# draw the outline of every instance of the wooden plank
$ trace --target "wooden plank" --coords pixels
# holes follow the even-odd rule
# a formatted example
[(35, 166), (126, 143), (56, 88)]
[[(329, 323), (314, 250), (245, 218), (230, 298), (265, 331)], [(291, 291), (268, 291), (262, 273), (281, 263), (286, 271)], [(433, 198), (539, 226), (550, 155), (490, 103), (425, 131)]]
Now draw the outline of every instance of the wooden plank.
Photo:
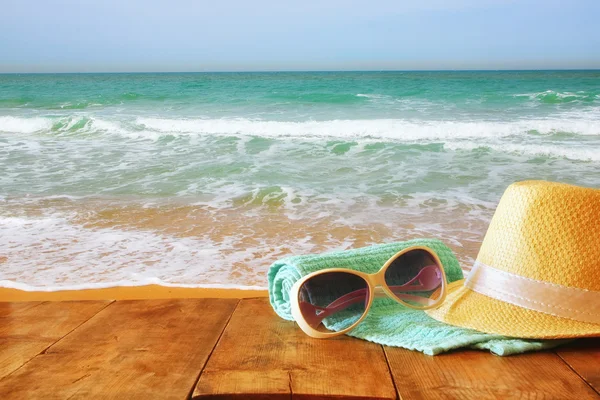
[(594, 338), (592, 339), (582, 339), (577, 341), (573, 345), (557, 349), (556, 352), (570, 367), (598, 393), (600, 393), (600, 338)]
[(0, 396), (3, 400), (29, 398), (69, 398), (96, 397), (122, 399), (152, 398), (169, 399), (183, 399), (188, 397), (202, 368), (238, 302), (234, 299), (176, 299), (168, 300), (116, 301), (71, 333), (17, 371), (0, 381)]
[(68, 302), (58, 303), (46, 302), (42, 303), (36, 302), (0, 303), (0, 379), (13, 372), (54, 343), (107, 306), (110, 301), (95, 301), (91, 302)]
[(272, 311), (267, 299), (249, 299), (241, 301), (202, 373), (192, 397), (198, 399), (238, 398), (243, 399), (325, 399), (332, 398), (395, 399), (396, 395), (383, 350), (379, 345), (343, 336), (335, 339), (322, 340), (309, 338), (292, 322), (282, 320)]
[(42, 303), (38, 301), (34, 302), (25, 301), (23, 302), (0, 302), (0, 317), (6, 317), (10, 315), (15, 315), (18, 313), (37, 306)]
[(599, 398), (595, 392), (584, 382), (553, 352), (532, 353), (506, 357), (498, 357), (486, 352), (467, 350), (430, 357), (420, 353), (396, 348), (385, 348), (399, 394), (402, 399), (555, 399), (588, 399)]

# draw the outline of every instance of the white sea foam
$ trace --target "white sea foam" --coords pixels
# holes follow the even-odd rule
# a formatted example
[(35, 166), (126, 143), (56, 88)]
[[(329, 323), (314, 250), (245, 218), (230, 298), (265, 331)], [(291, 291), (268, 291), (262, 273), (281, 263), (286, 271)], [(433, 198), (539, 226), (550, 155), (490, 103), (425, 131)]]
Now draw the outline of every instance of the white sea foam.
[(145, 286), (146, 285), (157, 285), (166, 287), (187, 288), (214, 289), (258, 290), (266, 290), (267, 286), (250, 286), (231, 284), (213, 284), (209, 283), (201, 284), (169, 283), (157, 278), (148, 278), (144, 280), (134, 281), (104, 282), (100, 283), (69, 284), (57, 286), (35, 286), (9, 280), (0, 280), (0, 287), (20, 290), (25, 291), (48, 292), (68, 290), (77, 290), (100, 289), (118, 287)]
[(449, 141), (444, 144), (444, 148), (451, 150), (467, 150), (471, 151), (477, 149), (488, 148), (497, 152), (519, 154), (530, 156), (539, 156), (560, 157), (572, 160), (591, 161), (600, 161), (600, 149), (580, 146), (575, 148), (571, 148), (558, 144), (526, 144), (522, 143), (518, 144), (514, 143), (480, 143), (453, 141)]
[[(0, 276), (0, 286), (52, 290), (78, 289), (114, 286), (135, 286), (151, 284), (170, 286), (203, 287), (224, 287), (239, 286), (227, 279), (235, 263), (247, 261), (247, 257), (253, 258), (251, 254), (240, 253), (226, 256), (222, 253), (231, 245), (226, 238), (220, 243), (215, 243), (208, 239), (196, 238), (180, 238), (147, 231), (127, 230), (115, 228), (88, 228), (72, 223), (64, 217), (51, 216), (40, 218), (0, 217), (0, 250), (3, 260)], [(240, 282), (265, 282), (262, 276), (248, 276), (238, 273)], [(253, 288), (265, 288), (258, 285), (249, 285)]]
[(360, 97), (372, 99), (387, 99), (392, 98), (392, 96), (377, 94), (357, 94), (356, 97)]
[[(296, 222), (293, 216), (274, 217), (272, 213), (255, 215), (260, 210), (236, 211), (243, 214), (244, 225), (238, 230), (210, 233), (208, 227), (206, 232), (192, 237), (166, 234), (159, 229), (129, 227), (121, 225), (105, 228), (83, 225), (78, 220), (88, 211), (73, 214), (74, 208), (63, 212), (44, 207), (46, 216), (32, 217), (0, 217), (0, 286), (28, 290), (75, 290), (122, 286), (136, 286), (152, 284), (183, 287), (265, 289), (267, 267), (277, 259), (288, 255), (332, 251), (356, 247), (353, 229), (363, 233), (378, 228), (384, 236), (375, 233), (372, 239), (386, 242), (412, 237), (436, 237), (460, 248), (465, 243), (478, 240), (482, 233), (483, 222), (489, 219), (490, 209), (486, 203), (472, 198), (473, 205), (465, 205), (455, 199), (463, 196), (460, 192), (450, 193), (447, 199), (439, 199), (439, 193), (432, 192), (417, 196), (409, 196), (403, 206), (381, 206), (374, 200), (371, 205), (364, 204), (365, 194), (359, 196), (364, 205), (348, 203), (344, 194), (331, 202), (299, 205), (303, 210), (296, 215), (303, 220)], [(457, 213), (466, 215), (459, 227), (451, 216)], [(272, 230), (264, 227), (266, 214), (271, 224), (279, 220)], [(216, 223), (225, 214), (220, 210), (213, 210)], [(18, 203), (16, 199), (4, 209), (14, 209)]]
[(411, 141), (429, 139), (493, 138), (527, 134), (533, 131), (543, 134), (562, 132), (590, 136), (600, 136), (600, 114), (592, 109), (587, 112), (566, 112), (551, 118), (504, 121), (478, 120), (427, 120), (383, 119), (350, 120), (302, 121), (301, 122), (265, 120), (242, 118), (230, 119), (176, 118), (156, 118), (140, 117), (129, 120), (108, 120), (93, 116), (76, 115), (67, 117), (41, 117), (29, 118), (6, 116), (0, 118), (0, 131), (12, 133), (40, 133), (59, 134), (63, 133), (78, 134), (95, 133), (117, 135), (133, 138), (142, 138), (156, 140), (165, 135), (244, 135), (274, 138), (283, 137), (312, 138), (341, 138), (352, 139), (371, 138), (398, 141)]
[(599, 120), (538, 119), (515, 121), (422, 121), (391, 119), (310, 121), (298, 122), (251, 120), (242, 118), (238, 119), (182, 119), (138, 118), (137, 122), (147, 130), (167, 134), (212, 134), (247, 135), (278, 138), (276, 137), (321, 138), (334, 137), (351, 139), (364, 138), (374, 138), (398, 141), (411, 141), (427, 139), (490, 138), (525, 134), (532, 131), (536, 131), (541, 134), (549, 134), (559, 132), (566, 132), (582, 135), (600, 135)]
[(50, 130), (52, 126), (52, 119), (42, 117), (26, 118), (7, 116), (0, 116), (0, 132), (19, 133), (31, 133)]
[(539, 100), (547, 98), (569, 99), (574, 100), (588, 98), (589, 94), (582, 92), (562, 92), (551, 90), (546, 90), (546, 91), (530, 93), (514, 94), (513, 97), (526, 97), (532, 100)]

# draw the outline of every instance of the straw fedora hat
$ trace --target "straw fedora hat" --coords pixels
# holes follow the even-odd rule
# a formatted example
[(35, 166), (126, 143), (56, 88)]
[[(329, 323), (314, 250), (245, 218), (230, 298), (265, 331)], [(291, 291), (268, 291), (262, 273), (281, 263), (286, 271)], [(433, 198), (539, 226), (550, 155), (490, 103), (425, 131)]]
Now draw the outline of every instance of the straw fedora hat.
[(600, 336), (600, 190), (544, 181), (525, 181), (513, 184), (507, 188), (499, 203), (484, 239), (476, 261), (463, 286), (451, 293), (441, 307), (427, 312), (431, 317), (449, 324), (507, 336), (527, 338), (559, 338)]

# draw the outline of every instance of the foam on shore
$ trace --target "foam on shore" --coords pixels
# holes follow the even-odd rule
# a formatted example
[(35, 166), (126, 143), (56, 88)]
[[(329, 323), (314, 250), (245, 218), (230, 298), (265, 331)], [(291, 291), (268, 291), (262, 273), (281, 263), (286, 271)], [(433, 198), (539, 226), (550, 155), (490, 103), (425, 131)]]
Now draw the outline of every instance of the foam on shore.
[(45, 301), (103, 300), (126, 300), (149, 299), (186, 298), (243, 298), (268, 297), (267, 289), (216, 288), (202, 287), (183, 287), (152, 285), (140, 286), (124, 286), (106, 287), (82, 290), (33, 291), (4, 287), (0, 287), (0, 302)]

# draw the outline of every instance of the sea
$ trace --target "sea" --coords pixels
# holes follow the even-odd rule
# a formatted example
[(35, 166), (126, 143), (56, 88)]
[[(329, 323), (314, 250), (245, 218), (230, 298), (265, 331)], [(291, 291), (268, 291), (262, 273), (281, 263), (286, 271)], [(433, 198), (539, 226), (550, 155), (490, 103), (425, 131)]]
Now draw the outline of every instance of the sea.
[(0, 74), (0, 286), (45, 291), (153, 284), (187, 287), (266, 288), (266, 271), (275, 260), (292, 255), (319, 253), (424, 237), (441, 239), (455, 251), (465, 271), (471, 267), (499, 199), (506, 187), (517, 180), (541, 179), (599, 188), (600, 184), (600, 71), (442, 71), (206, 73)]

